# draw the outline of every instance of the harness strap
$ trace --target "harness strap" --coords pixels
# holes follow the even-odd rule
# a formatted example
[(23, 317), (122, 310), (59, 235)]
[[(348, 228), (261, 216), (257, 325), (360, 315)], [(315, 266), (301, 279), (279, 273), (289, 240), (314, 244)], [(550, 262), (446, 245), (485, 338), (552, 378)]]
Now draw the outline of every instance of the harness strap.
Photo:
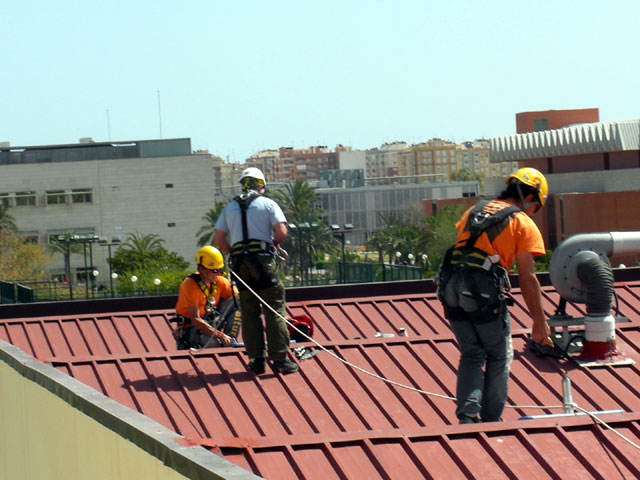
[(211, 287), (207, 287), (205, 283), (202, 279), (199, 273), (193, 273), (187, 276), (195, 281), (200, 289), (205, 295), (208, 301), (212, 300), (217, 292), (217, 282), (212, 282)]
[[(484, 251), (479, 249), (474, 246), (481, 234), (486, 232), (491, 242), (506, 228), (513, 214), (521, 211), (519, 207), (515, 206), (504, 207), (499, 204), (495, 204), (490, 200), (484, 200), (477, 203), (468, 216), (464, 231), (469, 231), (469, 238), (453, 245), (447, 250), (437, 279), (438, 285), (438, 293), (440, 300), (444, 302), (442, 295), (446, 284), (455, 272), (485, 271), (492, 276), (500, 290), (500, 295), (504, 301), (504, 292), (511, 290), (507, 271), (499, 265), (500, 256), (496, 254), (490, 255)], [(485, 311), (489, 306), (483, 300), (475, 281), (471, 281), (469, 285), (471, 296), (481, 303), (480, 309)]]
[(254, 239), (250, 239), (245, 242), (238, 242), (233, 245), (231, 249), (231, 255), (235, 256), (243, 254), (256, 253), (274, 253), (274, 249), (273, 245), (267, 242), (260, 240)]
[(249, 240), (247, 220), (247, 210), (252, 201), (256, 199), (260, 195), (252, 189), (247, 192), (243, 193), (234, 199), (238, 204), (240, 206), (242, 218), (243, 242), (244, 244)]

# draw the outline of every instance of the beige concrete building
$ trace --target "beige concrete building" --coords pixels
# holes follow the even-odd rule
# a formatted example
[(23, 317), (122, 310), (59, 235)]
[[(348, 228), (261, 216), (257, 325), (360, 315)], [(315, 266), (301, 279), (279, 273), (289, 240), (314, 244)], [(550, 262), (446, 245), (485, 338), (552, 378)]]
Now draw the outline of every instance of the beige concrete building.
[[(203, 223), (202, 217), (212, 206), (214, 192), (212, 156), (204, 153), (192, 154), (190, 139), (159, 140), (22, 147), (0, 147), (0, 199), (15, 219), (20, 232), (28, 235), (39, 244), (51, 243), (56, 236), (67, 232), (79, 235), (103, 236), (109, 243), (115, 237), (125, 241), (128, 233), (157, 234), (165, 241), (164, 247), (191, 261), (196, 247), (196, 233)], [(92, 243), (88, 271), (98, 270), (97, 284), (109, 284), (108, 249)], [(72, 275), (83, 277), (85, 254), (71, 256)], [(60, 278), (64, 273), (63, 255), (56, 254), (51, 265), (51, 275)]]

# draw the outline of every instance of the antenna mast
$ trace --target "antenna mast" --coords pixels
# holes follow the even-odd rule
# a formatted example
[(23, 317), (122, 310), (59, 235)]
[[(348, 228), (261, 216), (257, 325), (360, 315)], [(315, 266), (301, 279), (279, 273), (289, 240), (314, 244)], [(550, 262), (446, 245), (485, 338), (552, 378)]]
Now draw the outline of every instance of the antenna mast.
[(161, 111), (160, 92), (158, 88), (157, 92), (158, 108), (159, 127), (160, 139), (164, 138), (163, 137), (162, 132), (162, 124)]

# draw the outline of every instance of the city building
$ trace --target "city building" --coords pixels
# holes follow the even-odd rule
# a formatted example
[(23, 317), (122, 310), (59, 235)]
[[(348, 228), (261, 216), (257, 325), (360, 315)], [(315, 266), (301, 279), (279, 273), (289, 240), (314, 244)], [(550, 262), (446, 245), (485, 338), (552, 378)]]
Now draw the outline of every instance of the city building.
[[(631, 120), (580, 124), (557, 129), (524, 133), (514, 135), (495, 137), (490, 140), (492, 161), (517, 161), (519, 165), (533, 167), (541, 171), (548, 179), (550, 195), (546, 208), (536, 215), (536, 221), (542, 230), (547, 248), (553, 249), (563, 240), (576, 233), (622, 231), (640, 231), (640, 119)], [(497, 183), (485, 182), (485, 191), (495, 193), (505, 186), (499, 180)], [(638, 261), (637, 255), (613, 260), (635, 265)]]
[(263, 173), (268, 184), (269, 183), (278, 182), (279, 150), (267, 149), (267, 150), (263, 150), (252, 155), (245, 162), (246, 167), (252, 167), (259, 168)]
[(357, 188), (319, 188), (315, 190), (321, 199), (321, 207), (327, 211), (327, 224), (352, 225), (348, 240), (354, 245), (365, 245), (370, 234), (385, 227), (385, 219), (400, 212), (409, 213), (413, 209), (421, 218), (423, 209), (423, 201), (429, 202), (439, 199), (447, 199), (477, 197), (479, 193), (479, 185), (477, 181), (449, 183), (433, 183), (369, 186)]
[(398, 153), (408, 148), (406, 142), (395, 141), (397, 142), (386, 143), (376, 148), (367, 151), (366, 156), (366, 169), (365, 174), (366, 178), (394, 177), (398, 177)]
[[(165, 241), (164, 246), (190, 261), (196, 244), (196, 233), (203, 223), (202, 217), (211, 207), (214, 193), (211, 155), (203, 153), (192, 154), (190, 139), (174, 139), (99, 143), (93, 142), (65, 145), (12, 147), (6, 144), (0, 150), (0, 200), (15, 219), (20, 232), (35, 242), (45, 245), (68, 233), (83, 239), (103, 238), (107, 243), (126, 240), (128, 233), (156, 234)], [(97, 271), (97, 284), (109, 284), (108, 250), (93, 241), (82, 246), (89, 254), (71, 255), (72, 276), (83, 279), (89, 272)], [(51, 265), (52, 277), (62, 279), (65, 274), (63, 255), (54, 255)]]
[(490, 162), (490, 145), (488, 140), (476, 140), (472, 142), (468, 141), (456, 146), (456, 170), (460, 170), (464, 169), (473, 174), (477, 174), (484, 178), (504, 177), (518, 169), (518, 163), (514, 161), (494, 162)]
[(516, 134), (549, 130), (553, 130), (572, 125), (586, 123), (595, 123), (599, 122), (599, 110), (596, 107), (587, 109), (559, 110), (536, 111), (516, 113)]
[(317, 182), (319, 172), (329, 170), (335, 170), (339, 168), (338, 154), (342, 151), (351, 149), (348, 147), (337, 146), (335, 151), (331, 151), (325, 146), (314, 146), (306, 149), (295, 149), (288, 147), (283, 147), (279, 149), (279, 162), (280, 166), (277, 170), (276, 178), (278, 182), (293, 181), (300, 180), (304, 181)]

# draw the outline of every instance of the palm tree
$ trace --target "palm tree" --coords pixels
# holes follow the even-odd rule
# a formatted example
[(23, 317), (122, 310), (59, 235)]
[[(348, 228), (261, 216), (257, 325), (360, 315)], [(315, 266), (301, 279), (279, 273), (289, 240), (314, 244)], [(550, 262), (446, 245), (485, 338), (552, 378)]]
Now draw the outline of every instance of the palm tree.
[(62, 254), (64, 258), (65, 274), (70, 285), (72, 285), (73, 281), (71, 271), (71, 254), (79, 254), (83, 252), (83, 248), (80, 244), (71, 242), (71, 233), (65, 233), (60, 235), (55, 236), (48, 246), (49, 251), (53, 254), (58, 253)]
[(297, 226), (296, 230), (291, 229), (283, 246), (289, 253), (289, 259), (288, 270), (295, 271), (296, 263), (300, 269), (300, 273), (309, 269), (313, 260), (323, 257), (325, 253), (337, 253), (339, 249), (339, 242), (332, 234), (327, 224), (323, 220), (324, 211), (317, 206), (320, 198), (313, 188), (306, 182), (298, 180), (292, 183), (285, 184), (283, 189), (273, 192), (272, 197), (282, 209), (289, 223)]
[(272, 197), (279, 205), (285, 214), (290, 223), (296, 223), (308, 221), (309, 217), (315, 217), (314, 222), (323, 211), (315, 206), (319, 200), (319, 196), (311, 186), (307, 182), (296, 180), (295, 182), (285, 184), (283, 190), (278, 190), (273, 193)]
[(163, 248), (163, 243), (165, 242), (158, 234), (150, 234), (142, 235), (137, 232), (135, 233), (128, 233), (126, 241), (121, 244), (121, 248), (126, 248), (139, 255), (143, 256), (148, 253), (156, 252)]
[(8, 213), (7, 209), (4, 204), (0, 202), (0, 231), (4, 230), (16, 232), (17, 230), (17, 226), (15, 222), (15, 218)]
[(217, 201), (212, 209), (209, 210), (202, 218), (206, 223), (202, 225), (196, 234), (198, 238), (197, 242), (197, 246), (202, 247), (206, 245), (214, 245), (215, 229), (215, 225), (225, 205), (225, 203)]

